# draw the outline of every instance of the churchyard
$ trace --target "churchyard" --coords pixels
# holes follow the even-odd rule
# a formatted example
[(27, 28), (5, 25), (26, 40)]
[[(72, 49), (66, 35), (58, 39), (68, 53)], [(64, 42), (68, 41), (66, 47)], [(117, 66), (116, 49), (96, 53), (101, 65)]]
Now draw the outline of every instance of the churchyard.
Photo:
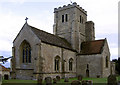
[[(17, 79), (11, 79), (11, 80), (3, 80), (3, 84), (2, 85), (19, 85), (20, 84), (28, 85), (29, 84), (29, 85), (41, 85), (41, 84), (37, 84), (37, 81), (36, 80), (17, 80)], [(88, 82), (92, 82), (93, 83), (93, 85), (98, 85), (99, 83), (100, 85), (106, 85), (107, 84), (107, 78), (83, 78), (82, 81), (88, 81)], [(74, 81), (77, 82), (78, 81), (78, 78), (70, 78), (68, 79), (68, 82), (65, 82), (65, 80), (64, 79), (60, 79), (60, 81), (57, 81), (57, 83), (54, 82), (54, 80), (52, 80), (52, 82), (53, 84), (50, 84), (50, 85), (61, 85), (62, 83), (63, 85), (81, 85), (81, 84), (71, 84)], [(43, 83), (42, 85), (48, 85), (45, 83), (46, 82), (46, 80), (44, 80), (42, 81)], [(117, 81), (120, 81), (120, 76), (118, 76), (116, 77)], [(91, 85), (91, 84), (85, 84), (85, 85)], [(54, 82), (54, 83), (53, 82)]]

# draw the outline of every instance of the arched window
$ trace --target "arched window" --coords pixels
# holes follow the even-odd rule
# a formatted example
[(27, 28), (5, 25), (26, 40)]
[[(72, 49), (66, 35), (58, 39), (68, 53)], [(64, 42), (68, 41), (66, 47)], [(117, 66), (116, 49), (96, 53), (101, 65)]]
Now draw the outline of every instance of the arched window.
[(108, 56), (106, 56), (106, 68), (108, 68)]
[(22, 62), (25, 63), (31, 63), (31, 49), (30, 44), (26, 41), (24, 41), (22, 47)]
[(73, 69), (73, 59), (71, 57), (69, 60), (69, 71), (72, 71)]
[(60, 65), (60, 57), (58, 56), (56, 56), (55, 59), (54, 63), (55, 61), (55, 68), (54, 66), (55, 70), (55, 71), (59, 71)]

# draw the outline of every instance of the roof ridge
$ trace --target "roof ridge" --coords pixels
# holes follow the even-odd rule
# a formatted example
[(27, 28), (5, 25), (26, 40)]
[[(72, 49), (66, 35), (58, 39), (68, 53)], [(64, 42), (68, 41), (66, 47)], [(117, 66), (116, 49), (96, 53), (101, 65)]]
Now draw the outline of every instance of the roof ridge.
[(48, 32), (42, 30), (32, 26), (28, 25), (35, 34), (42, 42), (53, 45), (64, 48), (74, 51), (75, 51), (72, 47), (70, 43), (64, 38), (60, 37), (57, 35), (52, 34)]
[(10, 70), (1, 64), (0, 65), (2, 67), (2, 71), (10, 71)]
[(45, 31), (37, 28), (30, 25), (27, 26), (29, 26), (40, 31), (44, 32), (53, 36), (55, 36), (59, 38), (63, 39), (67, 41), (66, 39), (53, 34)]

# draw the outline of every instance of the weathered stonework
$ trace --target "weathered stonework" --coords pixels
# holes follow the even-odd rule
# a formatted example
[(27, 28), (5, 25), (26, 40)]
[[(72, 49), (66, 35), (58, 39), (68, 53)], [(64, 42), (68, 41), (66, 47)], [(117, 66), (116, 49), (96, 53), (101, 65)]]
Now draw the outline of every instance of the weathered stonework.
[[(38, 79), (40, 75), (43, 79), (46, 77), (56, 78), (56, 76), (60, 76), (60, 78), (71, 77), (76, 77), (77, 75), (81, 75), (84, 77), (107, 77), (110, 73), (110, 55), (109, 48), (107, 42), (107, 40), (105, 39), (99, 41), (95, 40), (95, 32), (94, 23), (91, 21), (87, 21), (87, 12), (83, 9), (76, 4), (78, 3), (73, 3), (73, 4), (57, 8), (54, 9), (54, 25), (53, 27), (54, 31), (54, 35), (38, 29), (34, 27), (31, 26), (26, 22), (13, 42), (12, 55), (13, 53), (12, 64), (12, 73), (14, 74), (13, 78), (22, 79)], [(23, 63), (23, 57), (24, 53), (23, 51), (23, 47), (25, 43), (28, 43), (30, 47), (31, 53), (30, 52), (31, 58), (31, 62), (27, 63)], [(106, 56), (107, 58), (108, 65), (106, 67)], [(60, 67), (56, 71), (56, 65)], [(93, 43), (95, 41), (96, 46), (95, 48)], [(57, 56), (58, 60), (55, 60)], [(113, 68), (112, 73), (114, 70)], [(105, 43), (102, 42), (106, 41), (105, 42)]]

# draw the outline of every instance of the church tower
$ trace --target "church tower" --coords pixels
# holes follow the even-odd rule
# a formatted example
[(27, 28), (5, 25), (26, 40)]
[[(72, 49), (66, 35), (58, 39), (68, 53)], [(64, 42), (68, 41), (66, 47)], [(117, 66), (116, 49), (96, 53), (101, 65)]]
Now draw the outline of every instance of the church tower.
[(63, 7), (55, 8), (54, 11), (54, 27), (53, 25), (54, 30), (54, 34), (61, 37), (66, 39), (67, 41), (71, 43), (72, 47), (79, 52), (80, 52), (81, 43), (84, 41), (86, 41), (86, 37), (85, 26), (86, 28), (85, 24), (87, 21), (87, 12), (78, 5), (77, 4), (75, 1), (73, 4), (69, 4), (66, 6), (65, 4)]

